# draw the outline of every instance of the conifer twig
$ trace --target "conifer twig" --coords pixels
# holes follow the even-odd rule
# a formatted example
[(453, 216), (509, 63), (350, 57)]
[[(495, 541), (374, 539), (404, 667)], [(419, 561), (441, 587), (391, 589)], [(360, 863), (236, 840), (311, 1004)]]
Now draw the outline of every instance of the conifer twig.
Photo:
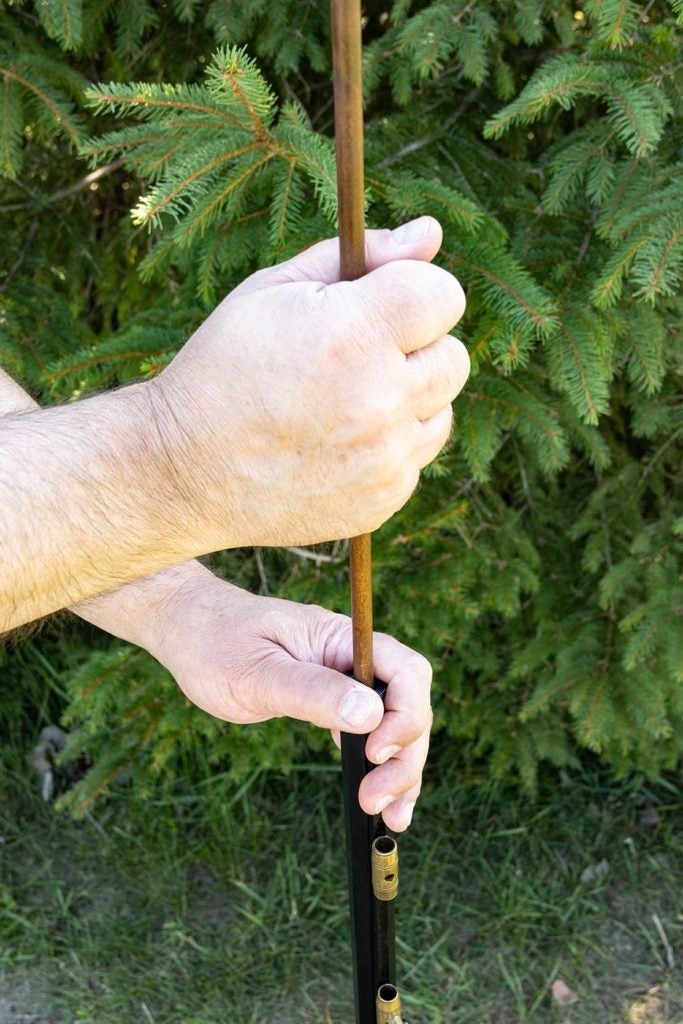
[(56, 191), (48, 199), (49, 202), (56, 202), (76, 194), (88, 188), (94, 183), (117, 170), (124, 165), (124, 158), (119, 158), (87, 174), (83, 178), (69, 186)]
[[(89, 188), (93, 183), (121, 168), (125, 162), (124, 158), (118, 158), (108, 164), (96, 169), (70, 185), (59, 189), (45, 198), (42, 202), (53, 204)], [(34, 203), (28, 202), (15, 203), (0, 205), (0, 212), (8, 212), (30, 208)]]
[(314, 552), (304, 548), (294, 546), (290, 546), (283, 549), (304, 559), (310, 560), (319, 564), (321, 563), (340, 564), (346, 561), (346, 546), (341, 557), (320, 552)]
[(270, 590), (263, 560), (259, 548), (254, 548), (255, 559), (261, 583), (261, 593), (267, 596), (270, 594)]

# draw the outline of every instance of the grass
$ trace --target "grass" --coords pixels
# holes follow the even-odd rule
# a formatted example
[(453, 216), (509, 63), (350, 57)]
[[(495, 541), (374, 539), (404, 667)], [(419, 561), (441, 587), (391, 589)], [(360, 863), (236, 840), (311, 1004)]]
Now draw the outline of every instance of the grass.
[[(256, 771), (237, 793), (216, 776), (194, 788), (179, 784), (142, 803), (121, 791), (89, 819), (77, 822), (59, 816), (39, 798), (21, 762), (5, 768), (0, 829), (0, 1024), (349, 1024), (352, 1020), (345, 871), (338, 769), (321, 765), (304, 766), (286, 778)], [(398, 949), (405, 1018), (411, 1024), (500, 1024), (543, 1022), (562, 1024), (680, 1024), (683, 1020), (683, 795), (674, 785), (616, 784), (596, 767), (550, 783), (537, 804), (489, 784), (462, 783), (453, 768), (431, 774), (411, 832), (401, 839), (402, 884), (398, 914)], [(552, 999), (551, 984), (560, 977), (580, 997), (563, 1008)]]

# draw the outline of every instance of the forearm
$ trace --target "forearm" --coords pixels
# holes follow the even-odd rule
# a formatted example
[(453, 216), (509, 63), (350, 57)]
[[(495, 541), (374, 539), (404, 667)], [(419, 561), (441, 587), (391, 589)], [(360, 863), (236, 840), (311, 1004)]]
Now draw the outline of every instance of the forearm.
[[(0, 512), (2, 524), (0, 547), (0, 632), (201, 554), (201, 545), (183, 525), (189, 513), (181, 507), (162, 437), (149, 427), (154, 417), (147, 385), (136, 385), (124, 390), (55, 409), (37, 410), (33, 401), (6, 374), (0, 374)], [(135, 598), (130, 590), (121, 601), (112, 595), (98, 599), (96, 607), (80, 606), (77, 613), (121, 636)], [(145, 599), (150, 599), (150, 583), (145, 586)]]

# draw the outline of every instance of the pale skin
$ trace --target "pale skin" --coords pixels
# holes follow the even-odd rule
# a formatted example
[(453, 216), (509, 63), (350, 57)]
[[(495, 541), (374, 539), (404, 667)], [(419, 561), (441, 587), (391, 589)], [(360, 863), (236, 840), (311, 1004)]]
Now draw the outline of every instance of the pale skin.
[(447, 334), (465, 309), (462, 292), (454, 277), (429, 263), (442, 242), (440, 228), (432, 218), (422, 218), (408, 241), (386, 232), (367, 232), (368, 275), (359, 282), (339, 283), (337, 240), (321, 243), (289, 262), (253, 275), (226, 298), (157, 379), (56, 409), (39, 410), (16, 383), (0, 370), (0, 505), (3, 527), (0, 554), (0, 627), (3, 631), (66, 606), (102, 628), (150, 651), (172, 674), (183, 691), (200, 708), (229, 722), (249, 723), (287, 715), (339, 732), (368, 733), (367, 757), (379, 766), (362, 783), (359, 800), (368, 814), (381, 810), (389, 827), (400, 832), (410, 823), (429, 743), (431, 669), (427, 660), (387, 635), (375, 634), (375, 673), (389, 684), (385, 710), (376, 694), (342, 674), (352, 667), (350, 619), (323, 609), (251, 595), (212, 575), (193, 558), (206, 552), (241, 545), (304, 544), (373, 530), (406, 502), (423, 467), (439, 452), (451, 428), (451, 402), (465, 382), (469, 365), (463, 345)]

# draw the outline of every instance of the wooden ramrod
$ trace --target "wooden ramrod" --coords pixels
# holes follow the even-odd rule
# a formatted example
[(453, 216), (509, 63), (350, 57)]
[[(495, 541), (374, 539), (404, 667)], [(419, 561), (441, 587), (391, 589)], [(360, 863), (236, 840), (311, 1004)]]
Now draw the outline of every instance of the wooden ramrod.
[[(356, 1024), (401, 1024), (400, 1000), (395, 981), (394, 899), (398, 888), (398, 853), (395, 839), (388, 834), (381, 817), (366, 815), (359, 805), (358, 790), (363, 777), (372, 767), (365, 758), (365, 736), (342, 734), (342, 760), (355, 991)], [(353, 280), (365, 274), (364, 239), (364, 187), (361, 12), (359, 0), (332, 0), (331, 6), (341, 279)], [(363, 684), (375, 687), (383, 697), (384, 686), (374, 680), (371, 551), (370, 534), (350, 539), (350, 567), (353, 640), (354, 678)]]

